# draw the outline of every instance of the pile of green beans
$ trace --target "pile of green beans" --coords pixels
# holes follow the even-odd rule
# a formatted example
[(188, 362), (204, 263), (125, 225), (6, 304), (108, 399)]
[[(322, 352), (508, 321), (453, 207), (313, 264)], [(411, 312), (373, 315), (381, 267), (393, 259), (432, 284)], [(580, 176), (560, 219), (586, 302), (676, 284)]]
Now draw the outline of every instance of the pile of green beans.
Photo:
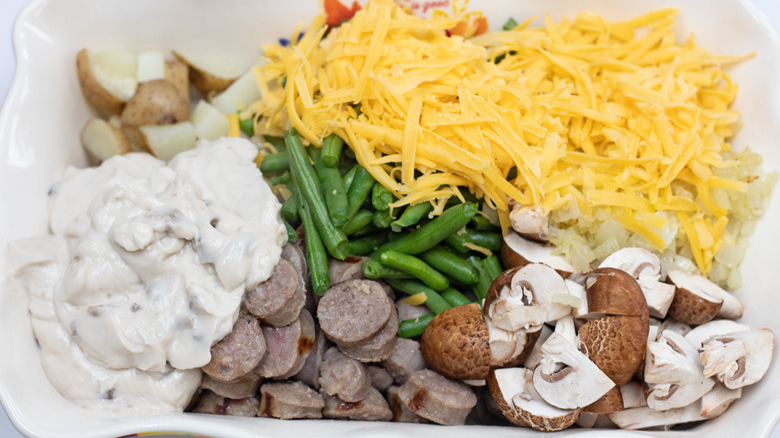
[(390, 206), (396, 199), (393, 192), (377, 182), (369, 172), (357, 162), (341, 138), (332, 134), (324, 140), (321, 148), (304, 146), (295, 128), (284, 132), (284, 138), (263, 137), (279, 151), (264, 156), (259, 168), (270, 183), (286, 185), (290, 194), (282, 204), (280, 213), (292, 243), (303, 233), (306, 239), (306, 255), (314, 292), (321, 296), (329, 287), (328, 257), (342, 260), (349, 255), (369, 257), (363, 265), (364, 277), (384, 281), (395, 290), (410, 295), (425, 294), (424, 303), (432, 312), (417, 319), (399, 322), (399, 336), (418, 337), (434, 316), (450, 308), (484, 300), (491, 283), (503, 271), (498, 257), (491, 253), (500, 250), (502, 237), (499, 227), (479, 212), (481, 207), (477, 202), (449, 199), (445, 211), (431, 218), (432, 206), (428, 201), (395, 209)]

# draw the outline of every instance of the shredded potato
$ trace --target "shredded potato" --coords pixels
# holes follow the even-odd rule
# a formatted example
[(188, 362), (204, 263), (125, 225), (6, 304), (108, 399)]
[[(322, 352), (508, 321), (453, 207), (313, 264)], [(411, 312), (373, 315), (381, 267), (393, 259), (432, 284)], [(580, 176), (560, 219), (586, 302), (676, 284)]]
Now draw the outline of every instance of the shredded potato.
[(629, 243), (691, 259), (704, 274), (711, 272), (718, 250), (735, 241), (729, 196), (748, 193), (748, 177), (727, 172), (739, 164), (727, 140), (737, 131), (740, 115), (730, 108), (738, 88), (720, 67), (747, 58), (711, 55), (691, 37), (680, 45), (673, 31), (677, 10), (664, 8), (623, 22), (608, 22), (596, 14), (585, 14), (557, 23), (545, 16), (545, 27), (531, 27), (532, 18), (509, 31), (487, 33), (467, 39), (447, 31), (481, 17), (472, 12), (464, 22), (464, 11), (423, 20), (406, 13), (390, 0), (373, 0), (350, 20), (330, 30), (321, 15), (288, 48), (275, 44), (263, 46), (268, 63), (255, 69), (263, 97), (249, 109), (258, 115), (257, 131), (277, 135), (290, 124), (315, 146), (333, 132), (342, 137), (354, 152), (360, 164), (399, 198), (394, 207), (429, 201), (441, 212), (448, 197), (463, 197), (464, 189), (484, 199), (498, 214), (505, 229), (511, 203), (541, 206), (554, 220), (553, 242), (572, 259), (587, 264)]

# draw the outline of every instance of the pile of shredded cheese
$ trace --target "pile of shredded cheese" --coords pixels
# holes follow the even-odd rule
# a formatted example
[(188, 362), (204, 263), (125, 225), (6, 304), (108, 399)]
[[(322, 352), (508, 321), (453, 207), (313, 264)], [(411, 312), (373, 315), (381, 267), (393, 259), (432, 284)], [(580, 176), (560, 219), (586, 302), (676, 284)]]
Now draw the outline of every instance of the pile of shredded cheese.
[(400, 199), (392, 207), (430, 201), (441, 212), (447, 198), (470, 191), (498, 211), (504, 227), (512, 202), (539, 206), (549, 213), (562, 209), (575, 209), (584, 216), (601, 210), (659, 250), (675, 245), (675, 236), (668, 233), (669, 220), (679, 223), (700, 271), (709, 272), (714, 255), (728, 239), (726, 229), (728, 211), (715, 194), (721, 190), (745, 191), (746, 182), (714, 176), (713, 169), (735, 165), (721, 154), (731, 148), (726, 140), (736, 132), (740, 115), (730, 108), (738, 88), (720, 67), (744, 58), (712, 56), (691, 37), (683, 44), (676, 43), (673, 27), (677, 11), (666, 8), (622, 22), (608, 22), (595, 14), (583, 14), (556, 24), (546, 17), (544, 27), (530, 27), (533, 18), (509, 31), (487, 33), (468, 39), (446, 32), (463, 21), (463, 16), (438, 14), (431, 19), (418, 18), (403, 11), (390, 0), (372, 0), (349, 21), (329, 30), (322, 15), (316, 18), (289, 47), (274, 44), (263, 46), (268, 62), (255, 70), (263, 97), (251, 107), (259, 133), (277, 134), (293, 125), (307, 141), (318, 146), (330, 132), (340, 135), (355, 153), (359, 163)]

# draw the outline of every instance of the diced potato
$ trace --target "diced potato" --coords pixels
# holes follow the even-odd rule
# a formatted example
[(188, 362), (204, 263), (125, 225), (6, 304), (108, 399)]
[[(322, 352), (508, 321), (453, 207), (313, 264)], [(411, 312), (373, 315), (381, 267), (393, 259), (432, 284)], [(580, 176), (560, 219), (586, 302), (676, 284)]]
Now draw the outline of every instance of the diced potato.
[(122, 124), (131, 126), (158, 125), (178, 123), (189, 119), (190, 115), (188, 102), (175, 85), (163, 79), (140, 83), (137, 92), (126, 104), (122, 114)]
[(195, 87), (205, 93), (216, 93), (224, 90), (249, 69), (250, 65), (244, 60), (213, 54), (200, 53), (193, 51), (173, 51), (174, 56), (189, 66), (189, 70), (190, 80)]
[(80, 136), (82, 144), (90, 160), (97, 164), (115, 155), (123, 154), (130, 151), (130, 143), (120, 129), (104, 120), (98, 118), (94, 118), (87, 122), (81, 132)]
[(76, 56), (77, 73), (80, 85), (85, 98), (91, 105), (100, 110), (115, 114), (121, 113), (125, 103), (135, 93), (137, 86), (136, 74), (137, 70), (137, 57), (131, 53), (122, 51), (114, 52), (92, 53), (83, 48)]
[(170, 160), (178, 153), (195, 147), (196, 141), (196, 134), (194, 126), (191, 122), (188, 121), (179, 123), (167, 125), (157, 125), (141, 126), (139, 130), (143, 138), (144, 146), (150, 150), (152, 154), (161, 159), (166, 160)]
[(186, 64), (179, 61), (174, 61), (170, 60), (165, 62), (165, 80), (176, 86), (179, 91), (185, 98), (189, 105), (189, 82), (188, 73), (189, 69)]
[(165, 60), (161, 51), (149, 51), (138, 54), (138, 64), (136, 76), (138, 83), (165, 78)]
[(228, 135), (228, 121), (226, 116), (214, 106), (201, 99), (196, 106), (192, 114), (191, 121), (193, 124), (198, 138), (202, 138), (212, 140)]
[(250, 69), (223, 92), (212, 99), (211, 103), (221, 111), (226, 114), (236, 113), (239, 109), (243, 109), (260, 98), (261, 94), (254, 72)]

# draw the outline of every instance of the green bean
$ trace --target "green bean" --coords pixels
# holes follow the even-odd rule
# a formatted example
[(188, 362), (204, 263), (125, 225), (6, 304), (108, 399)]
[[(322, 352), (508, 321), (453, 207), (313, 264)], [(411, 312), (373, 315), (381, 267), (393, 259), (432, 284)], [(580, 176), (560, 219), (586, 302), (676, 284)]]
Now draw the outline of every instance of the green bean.
[[(373, 213), (372, 216), (372, 222), (370, 222), (363, 228), (353, 233), (350, 237), (354, 238), (358, 238), (372, 234), (373, 234), (381, 230), (373, 224)], [(386, 229), (381, 231), (386, 234)], [(385, 242), (388, 240), (386, 237)]]
[(372, 190), (372, 198), (371, 198), (373, 207), (378, 211), (384, 211), (390, 209), (389, 204), (395, 201), (395, 197), (392, 192), (381, 184), (376, 182)]
[(264, 173), (269, 173), (280, 172), (289, 169), (289, 162), (287, 153), (281, 152), (268, 154), (264, 156), (260, 166), (260, 170)]
[(348, 214), (350, 219), (362, 207), (373, 187), (375, 183), (374, 179), (364, 167), (358, 165), (354, 176), (350, 184), (347, 192), (349, 209)]
[(339, 227), (343, 225), (347, 222), (348, 204), (346, 190), (344, 186), (344, 181), (336, 168), (325, 166), (321, 159), (321, 151), (316, 149), (311, 149), (311, 155), (317, 175), (321, 184), (328, 212), (330, 219), (334, 226)]
[(370, 259), (364, 262), (362, 271), (364, 276), (369, 279), (390, 278), (411, 278), (412, 276), (407, 273), (387, 266), (373, 259)]
[(239, 119), (239, 127), (241, 131), (245, 134), (250, 137), (254, 136), (254, 117), (250, 117), (245, 119)]
[(277, 150), (277, 152), (282, 152), (286, 151), (286, 146), (284, 138), (269, 135), (265, 134), (267, 135), (263, 135), (263, 140), (273, 145)]
[(435, 314), (432, 312), (417, 318), (400, 321), (398, 329), (398, 336), (404, 338), (411, 338), (421, 336), (429, 322), (435, 317)]
[(298, 201), (296, 193), (292, 193), (292, 195), (282, 203), (280, 213), (283, 219), (291, 223), (295, 223), (299, 220), (298, 207)]
[(379, 262), (387, 266), (407, 273), (420, 280), (426, 285), (439, 292), (446, 290), (449, 286), (449, 280), (442, 274), (420, 259), (411, 255), (404, 254), (391, 250), (383, 251), (379, 256)]
[(492, 251), (496, 251), (500, 250), (502, 237), (500, 233), (479, 231), (471, 229), (466, 229), (448, 236), (445, 240), (450, 247), (461, 253), (467, 253), (472, 250), (469, 246), (473, 245), (488, 249)]
[(349, 240), (349, 254), (359, 256), (367, 255), (376, 250), (381, 245), (387, 241), (387, 233), (379, 233), (381, 234), (371, 235), (359, 239)]
[(381, 229), (385, 229), (389, 228), (394, 218), (391, 214), (389, 208), (388, 210), (378, 211), (374, 211), (372, 219), (373, 223), (377, 228)]
[(345, 234), (340, 229), (335, 227), (330, 220), (319, 182), (314, 170), (310, 164), (308, 157), (295, 128), (285, 131), (285, 135), (292, 173), (300, 194), (299, 199), (299, 205), (305, 200), (310, 210), (319, 235), (331, 255), (335, 258), (342, 260), (347, 256), (348, 248), (348, 241)]
[(345, 141), (335, 134), (330, 134), (323, 142), (321, 153), (322, 162), (327, 166), (333, 168), (338, 166), (341, 150)]
[(434, 268), (460, 283), (469, 286), (475, 286), (479, 281), (480, 274), (476, 267), (456, 254), (443, 247), (436, 247), (420, 254), (420, 258)]
[(299, 216), (301, 217), (306, 234), (305, 256), (307, 263), (313, 290), (317, 295), (323, 295), (330, 285), (328, 258), (323, 242), (321, 240), (307, 201), (301, 194), (299, 188), (295, 185), (296, 195), (300, 200), (298, 203)]
[(421, 218), (429, 213), (433, 208), (431, 202), (422, 202), (406, 207), (401, 216), (391, 224), (391, 229), (396, 232), (400, 231), (403, 228), (417, 224)]
[(518, 24), (511, 16), (503, 26), (503, 30), (508, 31), (510, 31), (514, 29)]
[(472, 203), (466, 203), (451, 207), (446, 210), (439, 216), (412, 232), (397, 240), (385, 244), (377, 250), (378, 253), (387, 250), (394, 250), (403, 253), (412, 255), (420, 253), (432, 248), (452, 234), (464, 227), (477, 211), (477, 205)]
[(469, 226), (470, 226), (479, 231), (491, 231), (496, 232), (500, 228), (495, 225), (486, 217), (481, 214), (477, 214), (470, 220)]
[(471, 263), (479, 270), (480, 276), (478, 284), (473, 287), (473, 290), (479, 303), (485, 298), (494, 279), (491, 275), (482, 259), (476, 256), (470, 256), (467, 260)]
[(495, 280), (503, 271), (499, 258), (494, 254), (483, 259), (483, 263), (489, 274), (491, 279), (491, 282)]
[(350, 188), (358, 167), (360, 165), (354, 165), (351, 169), (344, 174), (343, 178), (346, 190), (349, 191)]
[(387, 279), (384, 281), (395, 290), (403, 292), (412, 295), (419, 293), (424, 293), (426, 297), (425, 303), (434, 313), (438, 314), (452, 307), (450, 305), (439, 293), (419, 281), (411, 279)]
[(370, 211), (365, 209), (361, 209), (345, 224), (343, 225), (342, 229), (347, 236), (350, 236), (355, 234), (362, 230), (370, 224), (372, 223), (374, 213)]
[(285, 226), (288, 236), (288, 243), (294, 243), (298, 238), (297, 231), (292, 227), (288, 221), (283, 219), (282, 221)]
[(282, 184), (287, 185), (291, 183), (291, 175), (288, 169), (282, 173), (274, 176), (268, 179), (269, 185), (275, 185)]
[(470, 299), (457, 290), (453, 288), (448, 288), (447, 290), (441, 293), (442, 297), (453, 307), (457, 307), (463, 305), (470, 304), (472, 303)]

